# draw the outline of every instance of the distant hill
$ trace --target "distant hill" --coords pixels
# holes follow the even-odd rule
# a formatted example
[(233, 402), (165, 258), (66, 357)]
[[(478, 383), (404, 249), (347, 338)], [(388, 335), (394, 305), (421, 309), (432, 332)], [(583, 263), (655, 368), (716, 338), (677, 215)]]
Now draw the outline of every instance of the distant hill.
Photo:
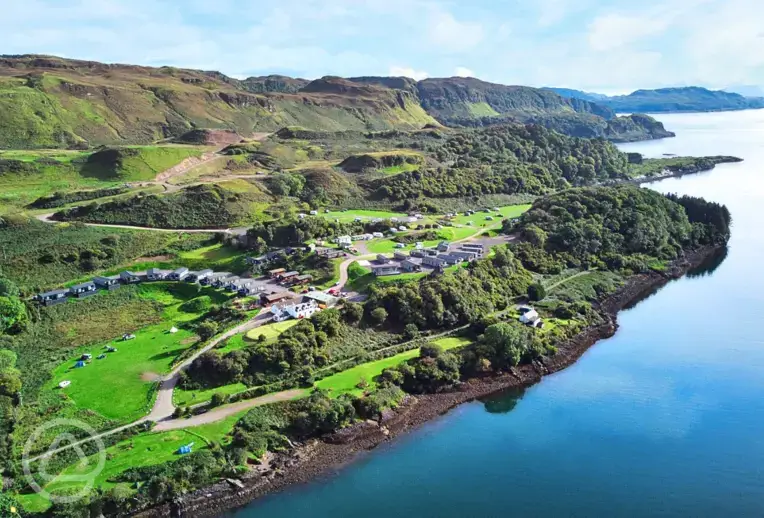
[(114, 65), (44, 56), (0, 56), (0, 148), (70, 148), (117, 144), (146, 144), (162, 139), (180, 136), (193, 129), (201, 128), (233, 130), (245, 137), (254, 132), (274, 131), (285, 126), (296, 125), (308, 128), (335, 131), (347, 129), (363, 130), (416, 129), (437, 122), (423, 110), (415, 96), (404, 91), (360, 85), (355, 88), (346, 88), (333, 78), (317, 82), (273, 76), (238, 80), (219, 73), (166, 67), (157, 68), (126, 65)]
[(723, 89), (723, 91), (731, 93), (736, 93), (745, 97), (755, 97), (764, 98), (764, 87), (756, 85), (737, 85), (735, 86), (731, 86)]
[(638, 90), (627, 95), (615, 96), (607, 96), (563, 88), (547, 88), (567, 98), (594, 101), (620, 113), (636, 112), (643, 113), (727, 111), (757, 108), (764, 108), (764, 98), (758, 97), (745, 97), (739, 94), (726, 91), (714, 91), (699, 87), (682, 87), (651, 90)]
[(524, 86), (510, 86), (486, 82), (475, 78), (452, 77), (427, 79), (417, 82), (407, 78), (373, 77), (350, 78), (351, 81), (403, 89), (416, 95), (426, 111), (444, 125), (476, 127), (491, 125), (504, 122), (524, 122), (537, 123), (567, 135), (590, 138), (601, 137), (616, 141), (642, 140), (669, 137), (675, 135), (663, 128), (662, 124), (649, 117), (630, 119), (618, 117), (612, 109), (588, 100), (563, 97), (552, 91)]
[(102, 145), (147, 144), (166, 139), (203, 138), (196, 130), (224, 130), (245, 138), (256, 132), (271, 132), (290, 125), (313, 131), (409, 130), (441, 125), (476, 127), (508, 122), (537, 123), (572, 136), (601, 137), (617, 141), (641, 140), (671, 136), (657, 120), (643, 117), (617, 119), (612, 108), (586, 99), (563, 97), (549, 90), (518, 86), (508, 86), (459, 77), (418, 81), (403, 77), (322, 78), (310, 80), (274, 75), (239, 80), (214, 71), (112, 64), (35, 55), (0, 56), (0, 148), (90, 148)]

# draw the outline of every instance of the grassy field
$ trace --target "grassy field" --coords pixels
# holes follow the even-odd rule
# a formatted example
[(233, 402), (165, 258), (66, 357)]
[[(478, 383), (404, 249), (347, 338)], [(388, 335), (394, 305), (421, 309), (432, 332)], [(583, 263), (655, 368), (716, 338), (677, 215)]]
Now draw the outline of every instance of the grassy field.
[[(444, 227), (437, 230), (438, 235), (438, 239), (422, 241), (425, 247), (431, 247), (435, 246), (442, 241), (449, 241), (449, 242), (461, 240), (469, 237), (479, 232), (480, 228), (470, 227)], [(388, 254), (398, 250), (409, 250), (415, 248), (415, 243), (409, 244), (402, 248), (397, 248), (395, 238), (380, 239), (369, 241), (366, 246), (370, 253), (384, 253)]]
[(17, 212), (39, 197), (58, 192), (104, 188), (117, 186), (127, 181), (139, 181), (152, 180), (158, 174), (176, 165), (187, 158), (200, 155), (207, 149), (202, 147), (175, 145), (133, 146), (103, 150), (95, 152), (56, 150), (12, 150), (0, 151), (0, 160), (16, 160), (24, 163), (24, 171), (0, 168), (0, 213)]
[(176, 388), (173, 394), (173, 400), (176, 406), (184, 406), (193, 405), (206, 402), (210, 400), (214, 394), (218, 393), (220, 394), (229, 395), (241, 392), (249, 388), (242, 383), (234, 383), (212, 389), (192, 390), (185, 390), (180, 388)]
[[(491, 211), (491, 213), (486, 213), (481, 211), (471, 215), (460, 214), (452, 219), (452, 223), (459, 225), (466, 225), (471, 221), (474, 227), (489, 226), (494, 225), (502, 219), (518, 217), (531, 208), (531, 204), (524, 204), (520, 205), (511, 205), (499, 207), (499, 211)], [(488, 221), (484, 219), (488, 216), (494, 217), (494, 221)]]
[(41, 158), (57, 161), (63, 163), (68, 163), (75, 159), (88, 156), (90, 153), (86, 151), (67, 150), (57, 149), (42, 149), (38, 150), (0, 150), (0, 160), (4, 159), (9, 160), (18, 160), (26, 162), (33, 162)]
[(251, 330), (247, 332), (246, 337), (251, 340), (258, 340), (259, 336), (264, 334), (266, 337), (266, 341), (274, 340), (283, 332), (297, 324), (298, 320), (287, 320), (287, 321), (268, 324)]
[[(315, 387), (329, 391), (333, 397), (348, 393), (355, 395), (361, 395), (364, 391), (375, 387), (374, 378), (380, 375), (385, 368), (392, 367), (417, 356), (420, 352), (417, 348), (383, 359), (362, 364), (325, 378), (316, 382)], [(464, 346), (472, 342), (468, 337), (447, 337), (432, 341), (446, 350)], [(368, 385), (364, 390), (356, 387), (362, 380), (368, 381)]]
[[(207, 449), (212, 442), (226, 442), (227, 436), (232, 430), (235, 424), (249, 410), (244, 410), (218, 422), (182, 430), (176, 430), (165, 432), (150, 432), (137, 435), (106, 449), (107, 461), (104, 469), (97, 477), (94, 483), (95, 487), (107, 489), (115, 486), (114, 478), (127, 469), (158, 465), (178, 459), (177, 451), (182, 446), (194, 443), (194, 451)], [(52, 494), (78, 488), (85, 482), (72, 482), (69, 477), (90, 473), (97, 462), (97, 456), (90, 456), (86, 462), (72, 465), (61, 473), (58, 480), (54, 479), (44, 488)], [(37, 494), (17, 496), (17, 498), (27, 511), (43, 511), (51, 505), (48, 500)]]
[[(141, 297), (157, 301), (165, 306), (162, 323), (146, 327), (135, 331), (136, 338), (128, 341), (117, 339), (104, 343), (78, 348), (69, 359), (54, 370), (50, 390), (62, 391), (80, 407), (94, 411), (108, 418), (125, 422), (139, 417), (149, 409), (153, 398), (152, 388), (158, 376), (169, 372), (176, 358), (197, 341), (196, 335), (180, 326), (183, 322), (197, 318), (199, 314), (182, 312), (178, 306), (197, 295), (193, 290), (194, 285), (155, 283), (140, 286)], [(228, 296), (210, 289), (205, 289), (197, 294), (212, 297), (217, 301)], [(85, 352), (94, 358), (83, 367), (76, 368), (75, 363)], [(59, 389), (57, 384), (66, 380), (72, 384), (64, 389)], [(106, 353), (108, 345), (116, 348), (118, 352)], [(169, 329), (175, 325), (179, 330), (173, 334), (169, 333)], [(100, 354), (106, 354), (104, 359), (96, 359)]]
[(327, 213), (318, 213), (323, 217), (333, 220), (337, 219), (341, 222), (353, 222), (357, 216), (364, 220), (398, 218), (406, 218), (408, 214), (385, 211), (367, 210), (358, 210), (334, 211)]

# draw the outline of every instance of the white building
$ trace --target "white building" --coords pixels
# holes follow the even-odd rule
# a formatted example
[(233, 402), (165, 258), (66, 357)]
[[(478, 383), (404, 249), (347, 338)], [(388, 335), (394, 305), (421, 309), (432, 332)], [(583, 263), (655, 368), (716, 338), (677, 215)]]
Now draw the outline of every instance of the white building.
[(345, 236), (339, 236), (336, 241), (339, 246), (344, 248), (352, 246), (352, 240), (351, 236), (347, 235), (343, 235)]
[(536, 310), (527, 306), (525, 306), (520, 308), (521, 314), (519, 320), (521, 323), (531, 325), (535, 323), (540, 317)]
[(280, 322), (292, 318), (297, 319), (308, 318), (320, 310), (317, 304), (312, 300), (298, 304), (284, 305), (275, 304), (271, 306), (271, 311), (276, 322)]

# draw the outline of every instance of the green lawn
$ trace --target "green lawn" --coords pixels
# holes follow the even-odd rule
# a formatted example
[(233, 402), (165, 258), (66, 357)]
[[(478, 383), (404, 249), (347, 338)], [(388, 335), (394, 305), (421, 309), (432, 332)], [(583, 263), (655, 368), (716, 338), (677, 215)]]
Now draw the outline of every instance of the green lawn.
[[(114, 340), (80, 348), (70, 355), (68, 360), (55, 369), (49, 388), (55, 391), (62, 391), (80, 407), (94, 411), (110, 419), (126, 422), (140, 417), (149, 410), (153, 399), (152, 388), (157, 377), (170, 371), (175, 359), (198, 340), (195, 334), (181, 327), (181, 323), (198, 318), (198, 314), (184, 312), (178, 308), (182, 302), (198, 296), (208, 296), (214, 301), (228, 299), (227, 295), (208, 288), (197, 290), (195, 285), (179, 283), (152, 283), (140, 285), (139, 292), (142, 297), (154, 300), (164, 305), (163, 322), (134, 331), (136, 338), (128, 341)], [(76, 362), (83, 353), (90, 353), (93, 358), (85, 367), (75, 368)], [(71, 385), (64, 389), (59, 389), (58, 384), (65, 380), (71, 381)], [(118, 352), (106, 353), (106, 346), (114, 346)], [(175, 325), (178, 329), (177, 333), (169, 334), (169, 329)], [(101, 354), (107, 355), (102, 359), (96, 359)]]
[(38, 159), (42, 158), (55, 160), (64, 163), (68, 163), (75, 159), (89, 155), (88, 151), (65, 150), (57, 149), (43, 149), (39, 150), (4, 150), (0, 151), (0, 159), (14, 160), (18, 160), (26, 162), (32, 162)]
[(416, 164), (407, 163), (400, 165), (387, 167), (380, 169), (380, 172), (390, 176), (398, 174), (405, 172), (408, 172), (420, 169), (423, 166), (420, 164)]
[(247, 332), (246, 337), (251, 340), (258, 340), (259, 336), (265, 334), (267, 342), (273, 340), (279, 336), (283, 332), (297, 324), (298, 320), (291, 319), (286, 321), (269, 324), (258, 327)]
[[(429, 240), (423, 241), (423, 246), (428, 247), (434, 247), (443, 240), (451, 242), (465, 239), (479, 232), (480, 228), (466, 227), (444, 227), (438, 230), (438, 238), (434, 240)], [(396, 243), (395, 238), (388, 238), (369, 241), (366, 246), (370, 253), (391, 253), (397, 250), (410, 250), (415, 247), (415, 243), (408, 244), (403, 248), (396, 248)], [(413, 231), (409, 231), (401, 234), (408, 234)]]
[(193, 390), (185, 390), (180, 388), (176, 388), (173, 394), (173, 400), (176, 406), (182, 406), (193, 405), (206, 402), (210, 400), (214, 394), (218, 393), (228, 395), (242, 392), (248, 388), (244, 383), (235, 383), (211, 389)]
[[(383, 359), (365, 363), (325, 378), (315, 383), (316, 387), (330, 392), (333, 398), (345, 393), (359, 395), (374, 386), (374, 378), (380, 375), (384, 369), (397, 365), (419, 355), (419, 349), (417, 348)], [(446, 350), (464, 346), (473, 341), (467, 337), (447, 337), (434, 340), (436, 344), (440, 345)], [(361, 389), (357, 386), (363, 378), (370, 384), (366, 389)]]
[[(181, 457), (176, 452), (182, 446), (194, 443), (193, 450), (198, 451), (208, 448), (208, 442), (224, 442), (236, 423), (249, 410), (245, 410), (218, 422), (183, 430), (176, 430), (165, 432), (149, 432), (137, 435), (106, 449), (107, 461), (104, 469), (95, 479), (95, 487), (106, 489), (118, 485), (112, 480), (126, 469), (156, 465), (175, 460)], [(44, 497), (36, 494), (21, 495), (17, 498), (26, 510), (46, 510), (50, 504)], [(73, 465), (64, 470), (59, 476), (69, 476), (87, 474), (92, 471), (98, 460), (97, 456), (90, 456), (86, 462)], [(54, 480), (44, 488), (52, 494), (68, 489), (75, 489), (85, 482)]]
[(407, 214), (386, 211), (364, 210), (335, 211), (327, 213), (323, 212), (318, 213), (321, 216), (333, 220), (337, 219), (341, 222), (353, 222), (356, 217), (360, 217), (365, 220), (378, 219), (376, 218), (387, 219), (394, 217), (401, 218), (407, 217)]
[[(462, 214), (453, 218), (452, 223), (459, 225), (467, 225), (470, 221), (474, 227), (489, 226), (499, 223), (502, 219), (518, 217), (531, 208), (531, 204), (515, 205), (501, 206), (498, 212), (492, 210), (490, 214), (481, 211), (469, 216)], [(494, 221), (488, 221), (484, 218), (488, 216), (494, 217)]]

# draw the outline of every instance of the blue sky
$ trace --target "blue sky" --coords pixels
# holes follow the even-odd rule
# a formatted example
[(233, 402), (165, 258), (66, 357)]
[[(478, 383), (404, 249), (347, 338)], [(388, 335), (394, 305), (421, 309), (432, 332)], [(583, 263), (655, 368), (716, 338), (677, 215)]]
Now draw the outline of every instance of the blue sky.
[(610, 93), (665, 86), (696, 85), (719, 88), (735, 85), (764, 85), (764, 0), (755, 0), (409, 0), (3, 0), (0, 15), (0, 54), (42, 53), (109, 62), (177, 66), (215, 70), (237, 77), (275, 73), (311, 78), (327, 75), (407, 75), (413, 78), (470, 75), (498, 83), (563, 86)]

